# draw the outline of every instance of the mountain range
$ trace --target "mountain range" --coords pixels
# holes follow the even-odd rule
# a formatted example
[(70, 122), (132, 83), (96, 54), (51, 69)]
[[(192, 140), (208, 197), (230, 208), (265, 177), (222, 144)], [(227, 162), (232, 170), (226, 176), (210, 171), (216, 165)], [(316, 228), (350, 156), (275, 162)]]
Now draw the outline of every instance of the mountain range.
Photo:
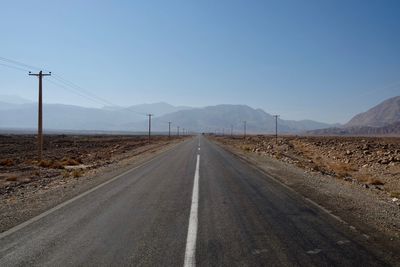
[[(151, 127), (155, 131), (164, 132), (168, 130), (168, 122), (171, 121), (174, 130), (178, 126), (193, 131), (201, 132), (208, 131), (213, 132), (230, 131), (232, 125), (236, 133), (243, 130), (243, 122), (246, 121), (248, 133), (271, 133), (275, 131), (275, 118), (261, 109), (255, 109), (245, 105), (220, 105), (197, 108), (182, 106), (175, 106), (161, 102), (159, 103), (134, 105), (129, 107), (116, 107), (90, 108), (71, 105), (57, 104), (43, 104), (44, 129), (52, 130), (117, 131), (146, 131), (148, 126), (147, 114), (154, 114)], [(0, 95), (0, 129), (35, 129), (37, 125), (37, 103), (22, 100), (10, 101), (10, 97), (6, 99)], [(299, 121), (278, 119), (278, 128), (280, 132), (291, 132), (295, 133), (322, 128), (332, 127), (332, 125), (308, 120)]]
[[(152, 123), (152, 131), (163, 132), (168, 131), (168, 122), (172, 122), (173, 132), (178, 127), (197, 132), (220, 132), (230, 133), (232, 126), (234, 133), (242, 133), (244, 129), (244, 122), (246, 122), (247, 132), (252, 134), (273, 133), (275, 129), (275, 117), (261, 109), (257, 109), (244, 105), (230, 105), (226, 104), (203, 107), (174, 106), (163, 102), (158, 103), (134, 105), (129, 107), (109, 106), (101, 108), (92, 108), (60, 104), (44, 104), (44, 128), (48, 130), (97, 131), (146, 131), (148, 126), (147, 114), (153, 114)], [(278, 119), (278, 131), (285, 133), (301, 133), (331, 135), (395, 135), (400, 134), (400, 95), (386, 100), (365, 112), (356, 115), (347, 123), (343, 125), (335, 124), (335, 125), (308, 120), (290, 120)], [(18, 97), (0, 95), (0, 129), (35, 129), (37, 125), (37, 103)]]

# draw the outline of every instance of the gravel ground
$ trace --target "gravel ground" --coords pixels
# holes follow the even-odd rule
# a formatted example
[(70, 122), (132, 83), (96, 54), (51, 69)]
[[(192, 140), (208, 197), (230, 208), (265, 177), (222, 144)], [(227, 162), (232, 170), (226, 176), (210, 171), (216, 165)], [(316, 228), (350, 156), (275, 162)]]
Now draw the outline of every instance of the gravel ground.
[(353, 228), (360, 231), (373, 241), (380, 242), (390, 243), (395, 247), (400, 245), (400, 207), (387, 192), (378, 188), (367, 188), (361, 183), (354, 180), (350, 181), (317, 171), (306, 170), (297, 166), (297, 164), (280, 159), (275, 158), (265, 153), (260, 153), (243, 147), (243, 140), (220, 137), (213, 137), (212, 139), (225, 148), (235, 154), (239, 157), (279, 180), (305, 197), (309, 198), (346, 222)]

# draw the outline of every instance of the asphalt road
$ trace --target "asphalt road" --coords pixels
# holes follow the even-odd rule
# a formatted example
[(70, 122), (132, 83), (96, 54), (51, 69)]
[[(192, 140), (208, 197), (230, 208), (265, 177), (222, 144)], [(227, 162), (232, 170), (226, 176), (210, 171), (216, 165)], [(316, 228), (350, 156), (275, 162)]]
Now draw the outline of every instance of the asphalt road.
[(199, 136), (180, 144), (143, 165), (115, 178), (107, 183), (48, 212), (0, 235), (0, 266), (186, 266), (379, 266), (385, 265), (356, 232), (351, 232), (348, 227), (291, 191), (203, 137)]

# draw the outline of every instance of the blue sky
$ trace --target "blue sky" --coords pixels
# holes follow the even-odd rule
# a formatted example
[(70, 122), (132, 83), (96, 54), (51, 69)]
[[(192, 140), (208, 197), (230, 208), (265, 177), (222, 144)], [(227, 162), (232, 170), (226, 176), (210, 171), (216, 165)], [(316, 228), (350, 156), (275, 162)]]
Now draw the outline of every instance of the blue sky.
[[(283, 119), (312, 119), (327, 122), (345, 122), (357, 113), (362, 112), (385, 99), (400, 94), (400, 0), (383, 0), (369, 1), (340, 0), (214, 1), (172, 1), (2, 1), (0, 21), (0, 56), (47, 69), (75, 83), (98, 96), (118, 105), (128, 105), (163, 101), (176, 105), (202, 106), (225, 103), (244, 104), (263, 109), (270, 113), (279, 113)], [(37, 80), (21, 71), (0, 66), (0, 94), (14, 94), (36, 100), (37, 90)], [(100, 105), (45, 81), (44, 101), (89, 106)]]

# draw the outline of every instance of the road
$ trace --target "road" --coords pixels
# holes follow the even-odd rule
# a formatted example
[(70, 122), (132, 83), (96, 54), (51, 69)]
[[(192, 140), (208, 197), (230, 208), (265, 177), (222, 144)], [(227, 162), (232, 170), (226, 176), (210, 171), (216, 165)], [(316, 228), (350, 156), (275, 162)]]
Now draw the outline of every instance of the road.
[(358, 233), (350, 231), (347, 226), (282, 185), (239, 159), (201, 135), (180, 144), (143, 165), (122, 174), (84, 194), (0, 235), (0, 266), (194, 266), (378, 266), (386, 265), (362, 240)]

